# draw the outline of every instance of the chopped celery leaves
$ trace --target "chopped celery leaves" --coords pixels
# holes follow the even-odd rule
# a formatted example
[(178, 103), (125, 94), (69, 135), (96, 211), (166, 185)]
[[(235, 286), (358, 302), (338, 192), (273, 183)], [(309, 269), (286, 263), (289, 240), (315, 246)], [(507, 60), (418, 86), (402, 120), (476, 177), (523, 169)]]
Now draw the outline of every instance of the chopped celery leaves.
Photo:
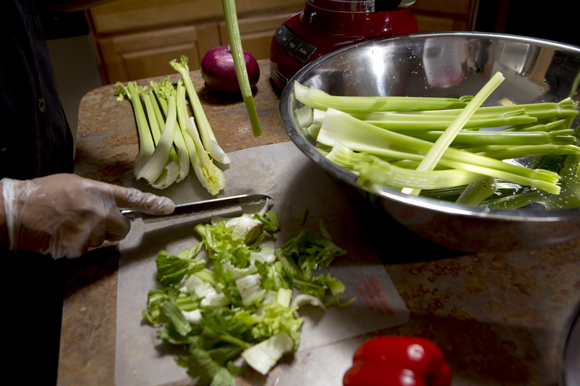
[[(193, 228), (201, 238), (200, 244), (176, 255), (161, 250), (156, 258), (157, 280), (162, 289), (149, 290), (146, 310), (142, 311), (142, 318), (151, 324), (160, 326), (156, 337), (171, 344), (187, 346), (187, 354), (178, 356), (177, 363), (186, 368), (190, 377), (199, 377), (198, 384), (235, 385), (235, 375), (241, 375), (241, 369), (233, 365), (233, 360), (241, 356), (251, 366), (265, 375), (284, 354), (295, 351), (299, 346), (303, 317), (299, 317), (297, 311), (306, 298), (322, 307), (334, 305), (341, 307), (348, 305), (353, 299), (342, 302), (337, 298), (345, 289), (344, 284), (329, 274), (313, 275), (314, 271), (328, 266), (335, 257), (344, 255), (346, 251), (334, 244), (324, 226), (320, 224), (321, 237), (304, 231), (277, 249), (269, 242), (248, 241), (243, 232), (236, 231), (236, 227), (244, 226), (244, 219), (261, 223), (259, 241), (264, 240), (266, 233), (278, 230), (280, 226), (276, 211), (267, 211), (267, 203), (259, 208), (244, 207), (242, 216), (234, 218), (213, 218), (211, 224), (198, 224)], [(207, 250), (208, 262), (197, 256), (202, 249)], [(301, 301), (292, 301), (293, 297)]]

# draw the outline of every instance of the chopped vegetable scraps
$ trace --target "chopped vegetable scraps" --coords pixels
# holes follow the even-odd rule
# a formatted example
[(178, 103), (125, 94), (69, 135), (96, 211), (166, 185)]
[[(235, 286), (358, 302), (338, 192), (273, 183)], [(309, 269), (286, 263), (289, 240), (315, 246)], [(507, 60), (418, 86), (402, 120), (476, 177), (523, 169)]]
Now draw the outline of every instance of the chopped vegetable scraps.
[[(149, 290), (146, 310), (142, 311), (142, 319), (161, 328), (156, 332), (158, 338), (172, 344), (186, 346), (187, 353), (178, 357), (177, 363), (187, 368), (190, 376), (199, 378), (197, 385), (235, 385), (235, 375), (241, 374), (242, 368), (234, 366), (234, 360), (241, 357), (258, 372), (266, 374), (282, 356), (298, 349), (304, 318), (297, 314), (299, 307), (310, 304), (325, 310), (330, 305), (345, 306), (355, 299), (339, 302), (338, 297), (345, 289), (343, 283), (329, 274), (314, 274), (314, 272), (329, 266), (335, 257), (344, 255), (346, 251), (334, 244), (324, 226), (320, 224), (321, 237), (305, 230), (276, 250), (273, 243), (264, 239), (280, 228), (277, 212), (269, 210), (267, 199), (263, 206), (242, 206), (243, 214), (236, 218), (214, 217), (210, 224), (197, 224), (194, 229), (202, 239), (199, 244), (177, 255), (161, 250), (156, 258), (157, 282), (162, 288)], [(250, 228), (254, 235), (248, 238), (248, 231), (239, 228)], [(207, 260), (199, 254), (206, 251)]]

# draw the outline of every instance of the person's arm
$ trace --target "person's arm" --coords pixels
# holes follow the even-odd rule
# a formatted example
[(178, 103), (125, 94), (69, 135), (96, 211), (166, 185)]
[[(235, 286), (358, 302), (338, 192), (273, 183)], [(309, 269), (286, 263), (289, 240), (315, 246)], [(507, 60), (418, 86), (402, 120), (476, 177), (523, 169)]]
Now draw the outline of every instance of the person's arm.
[(117, 0), (36, 0), (36, 2), (40, 7), (56, 11), (64, 11), (66, 12), (83, 10), (91, 8), (112, 2)]
[(88, 251), (89, 247), (97, 247), (106, 240), (119, 241), (125, 238), (130, 229), (130, 222), (122, 216), (119, 208), (133, 209), (152, 214), (160, 215), (172, 213), (174, 209), (174, 202), (168, 198), (149, 193), (145, 193), (133, 188), (126, 188), (80, 177), (73, 174), (56, 174), (44, 177), (21, 181), (5, 178), (1, 180), (3, 209), (0, 213), (0, 233), (4, 243), (9, 245), (11, 251), (21, 250), (48, 255), (54, 258), (67, 257), (71, 258), (78, 257)]

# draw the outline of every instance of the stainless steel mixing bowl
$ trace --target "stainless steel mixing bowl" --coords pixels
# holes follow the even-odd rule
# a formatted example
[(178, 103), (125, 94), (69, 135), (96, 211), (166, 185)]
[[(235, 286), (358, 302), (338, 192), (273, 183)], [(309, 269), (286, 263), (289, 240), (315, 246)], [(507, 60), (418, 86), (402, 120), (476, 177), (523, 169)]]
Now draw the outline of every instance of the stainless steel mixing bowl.
[[(559, 101), (569, 96), (578, 99), (580, 66), (580, 48), (550, 41), (511, 35), (484, 33), (450, 33), (417, 34), (360, 44), (328, 54), (311, 63), (298, 72), (282, 92), (280, 106), (282, 120), (288, 134), (297, 147), (329, 174), (353, 186), (358, 186), (354, 174), (330, 162), (315, 150), (315, 142), (297, 122), (295, 111), (304, 106), (293, 97), (294, 81), (321, 89), (333, 95), (384, 96), (384, 95), (458, 97), (465, 95), (475, 95), (496, 71), (501, 71), (506, 79), (487, 100), (485, 105), (498, 105), (506, 99), (518, 104), (545, 101)], [(580, 237), (580, 209), (546, 211), (542, 209), (494, 210), (466, 206), (429, 198), (410, 196), (389, 188), (385, 188), (377, 194), (384, 210), (404, 226), (427, 239), (450, 248), (466, 251), (500, 251), (539, 248), (569, 241)], [(571, 127), (578, 127), (578, 120)]]

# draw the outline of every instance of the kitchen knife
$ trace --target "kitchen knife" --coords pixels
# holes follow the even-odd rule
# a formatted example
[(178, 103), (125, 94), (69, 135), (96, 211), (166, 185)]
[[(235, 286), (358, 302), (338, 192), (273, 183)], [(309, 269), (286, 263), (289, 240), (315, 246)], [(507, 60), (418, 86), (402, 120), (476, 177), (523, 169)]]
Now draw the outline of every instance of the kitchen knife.
[(266, 199), (271, 200), (270, 196), (262, 194), (244, 194), (240, 195), (231, 196), (180, 204), (176, 204), (174, 212), (168, 215), (151, 215), (135, 210), (122, 210), (121, 214), (131, 221), (141, 217), (145, 223), (161, 221), (166, 221), (170, 219), (193, 216), (203, 217), (203, 214), (208, 214), (218, 211), (221, 213), (226, 210), (235, 208), (240, 210), (240, 205), (249, 204), (255, 204), (266, 201)]

